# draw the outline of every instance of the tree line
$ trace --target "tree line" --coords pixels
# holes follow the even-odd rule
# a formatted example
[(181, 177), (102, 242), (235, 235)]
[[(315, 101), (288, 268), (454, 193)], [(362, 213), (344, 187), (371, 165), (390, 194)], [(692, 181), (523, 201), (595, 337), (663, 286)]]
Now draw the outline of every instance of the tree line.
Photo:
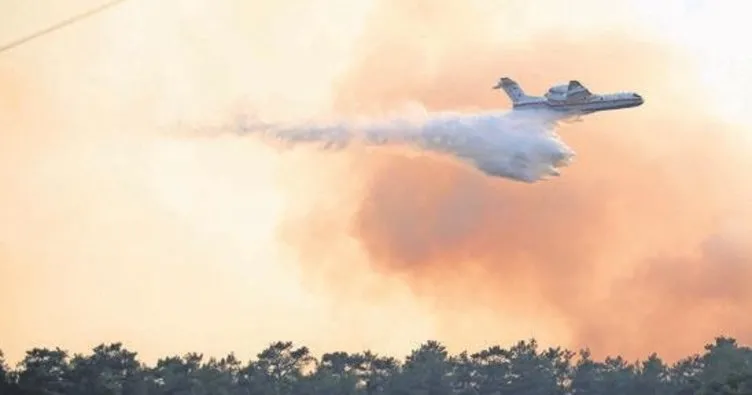
[(476, 395), (656, 395), (752, 394), (752, 348), (740, 346), (734, 338), (718, 337), (701, 352), (669, 365), (655, 353), (642, 360), (628, 361), (619, 356), (596, 360), (587, 349), (575, 352), (559, 347), (541, 348), (535, 340), (521, 341), (508, 348), (496, 346), (474, 353), (463, 352), (452, 356), (440, 342), (427, 341), (401, 361), (367, 351), (359, 353), (331, 352), (316, 358), (306, 347), (287, 342), (272, 343), (252, 360), (243, 363), (232, 354), (222, 358), (206, 358), (198, 353), (166, 357), (149, 366), (139, 361), (136, 353), (125, 348), (122, 343), (100, 344), (87, 355), (69, 353), (64, 349), (32, 348), (15, 368), (10, 368), (0, 352), (0, 395), (52, 395), (144, 395), (148, 394), (199, 395)]

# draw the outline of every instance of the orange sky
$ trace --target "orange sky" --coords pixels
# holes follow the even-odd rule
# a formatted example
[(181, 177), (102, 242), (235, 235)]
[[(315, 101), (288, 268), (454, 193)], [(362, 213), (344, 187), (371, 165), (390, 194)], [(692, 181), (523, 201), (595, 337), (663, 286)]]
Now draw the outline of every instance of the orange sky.
[[(214, 355), (233, 351), (249, 357), (273, 340), (291, 339), (317, 351), (366, 349), (401, 355), (430, 337), (446, 342), (454, 351), (535, 336), (546, 344), (591, 345), (597, 355), (620, 352), (634, 358), (655, 350), (671, 358), (697, 350), (714, 335), (727, 334), (750, 341), (752, 296), (744, 284), (750, 280), (751, 192), (744, 169), (752, 165), (744, 92), (752, 86), (740, 73), (744, 58), (735, 42), (706, 39), (710, 35), (723, 35), (729, 11), (687, 10), (674, 0), (658, 8), (642, 1), (608, 3), (580, 0), (570, 6), (544, 1), (401, 2), (340, 0), (267, 3), (187, 1), (172, 5), (132, 1), (98, 17), (0, 56), (0, 272), (0, 346), (12, 362), (33, 346), (53, 344), (81, 352), (102, 341), (123, 341), (149, 361), (161, 355), (198, 350)], [(180, 122), (191, 127), (230, 120), (242, 109), (275, 121), (334, 114), (381, 113), (415, 101), (432, 110), (466, 110), (508, 107), (508, 99), (489, 88), (501, 74), (513, 76), (532, 94), (575, 76), (594, 91), (638, 90), (647, 100), (639, 109), (595, 115), (560, 131), (579, 156), (561, 178), (534, 186), (483, 177), (462, 166), (434, 158), (415, 158), (396, 151), (321, 153), (305, 148), (283, 153), (246, 137), (176, 138), (165, 134)], [(0, 11), (14, 22), (0, 27), (0, 39), (7, 41), (94, 5), (95, 1), (76, 0), (63, 7), (41, 7), (33, 2), (3, 1)], [(699, 13), (719, 22), (700, 33), (686, 22)]]

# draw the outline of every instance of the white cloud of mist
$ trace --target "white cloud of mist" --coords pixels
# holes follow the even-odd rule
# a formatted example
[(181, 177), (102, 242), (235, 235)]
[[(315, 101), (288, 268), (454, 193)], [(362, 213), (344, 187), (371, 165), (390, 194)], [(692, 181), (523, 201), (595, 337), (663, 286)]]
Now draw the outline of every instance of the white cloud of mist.
[[(369, 146), (402, 146), (449, 156), (470, 165), (492, 177), (500, 177), (532, 183), (559, 174), (559, 168), (570, 165), (575, 152), (563, 142), (554, 130), (555, 124), (547, 113), (530, 114), (502, 111), (462, 113), (414, 111), (413, 115), (386, 119), (331, 122), (317, 125), (309, 123), (295, 125), (251, 123), (239, 126), (230, 126), (230, 131), (295, 146), (301, 143), (314, 144), (323, 149), (343, 149), (353, 144)], [(199, 128), (199, 132), (207, 131)]]

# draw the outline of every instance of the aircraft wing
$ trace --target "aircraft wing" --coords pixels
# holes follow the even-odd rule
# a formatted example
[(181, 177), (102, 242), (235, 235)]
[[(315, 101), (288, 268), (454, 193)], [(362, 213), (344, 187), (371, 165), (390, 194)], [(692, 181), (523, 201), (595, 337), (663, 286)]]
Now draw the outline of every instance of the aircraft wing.
[(587, 97), (593, 94), (577, 80), (571, 80), (568, 85), (567, 92), (567, 96), (580, 96)]

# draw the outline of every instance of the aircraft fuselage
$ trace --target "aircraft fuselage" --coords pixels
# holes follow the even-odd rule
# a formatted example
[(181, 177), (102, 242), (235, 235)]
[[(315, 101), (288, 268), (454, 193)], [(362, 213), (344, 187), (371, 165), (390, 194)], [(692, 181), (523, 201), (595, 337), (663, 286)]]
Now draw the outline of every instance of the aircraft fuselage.
[(552, 111), (567, 116), (585, 115), (597, 112), (615, 110), (636, 107), (641, 105), (645, 102), (642, 97), (635, 93), (618, 93), (616, 94), (593, 95), (583, 100), (572, 102), (551, 100), (544, 97), (537, 97), (517, 103), (513, 105), (513, 110), (539, 110)]
[(556, 118), (566, 118), (589, 114), (597, 112), (622, 109), (640, 106), (644, 103), (642, 96), (633, 92), (628, 92), (605, 94), (593, 94), (577, 80), (571, 80), (567, 83), (554, 86), (549, 89), (544, 96), (532, 96), (525, 93), (518, 83), (507, 77), (502, 77), (492, 89), (502, 89), (508, 95), (512, 102), (514, 110), (537, 110), (557, 114)]

